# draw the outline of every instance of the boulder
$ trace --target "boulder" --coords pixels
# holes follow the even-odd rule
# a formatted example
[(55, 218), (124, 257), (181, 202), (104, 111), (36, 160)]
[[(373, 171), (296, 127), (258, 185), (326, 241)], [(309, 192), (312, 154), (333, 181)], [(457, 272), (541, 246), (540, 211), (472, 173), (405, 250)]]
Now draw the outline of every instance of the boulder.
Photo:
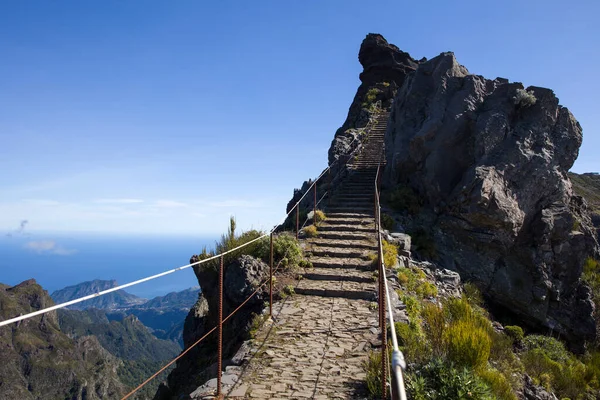
[[(580, 281), (584, 258), (598, 252), (597, 240), (585, 209), (573, 194), (567, 172), (577, 157), (582, 140), (582, 128), (567, 108), (561, 106), (552, 90), (533, 86), (525, 89), (520, 83), (510, 83), (505, 79), (490, 80), (470, 73), (458, 63), (453, 53), (443, 53), (433, 59), (419, 64), (415, 72), (408, 75), (396, 95), (385, 140), (387, 162), (383, 184), (387, 187), (403, 184), (411, 187), (424, 201), (423, 214), (428, 214), (440, 259), (446, 268), (459, 271), (463, 278), (480, 282), (491, 301), (512, 311), (537, 328), (551, 328), (573, 343), (594, 338), (596, 334), (591, 300)], [(579, 229), (574, 231), (575, 221), (581, 222)]]
[[(269, 267), (263, 261), (248, 255), (243, 255), (228, 266), (224, 279), (224, 291), (226, 296), (234, 303), (239, 305), (254, 292), (261, 282), (267, 278), (269, 273)], [(252, 304), (262, 303), (261, 293), (249, 300)]]

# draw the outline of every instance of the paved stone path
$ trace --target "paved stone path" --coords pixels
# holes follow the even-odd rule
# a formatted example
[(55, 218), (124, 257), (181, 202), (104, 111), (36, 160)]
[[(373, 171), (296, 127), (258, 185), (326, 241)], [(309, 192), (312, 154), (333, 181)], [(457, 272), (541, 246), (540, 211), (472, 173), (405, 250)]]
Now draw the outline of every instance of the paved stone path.
[(331, 199), (325, 210), (327, 219), (318, 226), (319, 237), (305, 240), (301, 243), (314, 267), (299, 272), (302, 276), (295, 288), (295, 294), (274, 304), (274, 320), (265, 323), (253, 341), (246, 361), (241, 368), (235, 366), (237, 379), (226, 393), (226, 398), (237, 399), (259, 398), (264, 399), (358, 399), (366, 397), (364, 364), (370, 351), (378, 345), (377, 287), (372, 259), (376, 254), (373, 195), (376, 168), (383, 145), (383, 140), (388, 114), (382, 114), (370, 132), (364, 149), (350, 167), (351, 172)]

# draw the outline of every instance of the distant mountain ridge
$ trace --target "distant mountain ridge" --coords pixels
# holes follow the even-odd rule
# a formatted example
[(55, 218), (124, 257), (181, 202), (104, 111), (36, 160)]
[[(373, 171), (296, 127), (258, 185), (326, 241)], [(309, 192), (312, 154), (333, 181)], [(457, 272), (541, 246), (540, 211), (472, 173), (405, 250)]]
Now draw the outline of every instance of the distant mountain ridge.
[[(86, 318), (90, 318), (92, 309), (103, 310), (102, 316), (109, 321), (121, 321), (130, 316), (136, 316), (141, 323), (145, 325), (156, 338), (173, 341), (183, 346), (182, 334), (184, 321), (190, 309), (198, 299), (200, 288), (196, 286), (182, 291), (169, 293), (164, 296), (159, 296), (149, 300), (136, 296), (121, 290), (68, 307), (69, 309), (91, 311)], [(70, 286), (54, 292), (51, 297), (57, 304), (112, 288), (118, 285), (115, 280), (93, 280)]]
[[(122, 290), (119, 290), (114, 292), (92, 299), (70, 306), (69, 309), (80, 310), (84, 310), (90, 308), (96, 308), (106, 310), (112, 310), (131, 307), (142, 304), (149, 300), (128, 293)], [(51, 294), (52, 299), (58, 304), (113, 288), (119, 285), (115, 280), (97, 280), (83, 282), (79, 284), (66, 287), (56, 291)]]

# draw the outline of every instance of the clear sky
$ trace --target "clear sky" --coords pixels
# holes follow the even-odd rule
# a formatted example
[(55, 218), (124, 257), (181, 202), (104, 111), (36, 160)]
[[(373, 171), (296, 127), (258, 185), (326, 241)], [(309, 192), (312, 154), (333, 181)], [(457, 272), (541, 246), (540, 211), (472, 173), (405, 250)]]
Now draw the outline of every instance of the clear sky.
[(336, 129), (342, 124), (359, 83), (358, 48), (368, 32), (377, 32), (416, 58), (435, 56), (444, 51), (454, 51), (459, 61), (473, 73), (552, 88), (564, 106), (569, 107), (584, 128), (584, 142), (574, 172), (600, 171), (598, 106), (600, 51), (600, 2), (538, 0), (493, 2), (467, 1), (220, 1), (6, 1), (0, 3), (0, 232), (16, 231), (24, 219), (28, 230), (211, 234), (225, 231), (229, 215), (236, 214), (240, 227), (268, 228), (280, 220), (293, 190), (305, 179), (316, 176), (326, 165), (326, 152)]

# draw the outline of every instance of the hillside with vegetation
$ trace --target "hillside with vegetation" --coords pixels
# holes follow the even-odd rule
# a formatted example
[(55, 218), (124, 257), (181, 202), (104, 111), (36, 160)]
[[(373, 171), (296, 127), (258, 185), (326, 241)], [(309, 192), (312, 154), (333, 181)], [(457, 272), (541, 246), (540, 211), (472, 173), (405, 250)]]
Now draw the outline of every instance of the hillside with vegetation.
[[(56, 313), (52, 312), (42, 316), (29, 319), (0, 329), (0, 399), (96, 399), (119, 398), (124, 394), (126, 387), (119, 378), (117, 370), (122, 366), (119, 359), (103, 348), (95, 336), (85, 336), (74, 338), (61, 331)], [(0, 284), (0, 319), (7, 319), (54, 305), (49, 295), (33, 279), (12, 287)]]

